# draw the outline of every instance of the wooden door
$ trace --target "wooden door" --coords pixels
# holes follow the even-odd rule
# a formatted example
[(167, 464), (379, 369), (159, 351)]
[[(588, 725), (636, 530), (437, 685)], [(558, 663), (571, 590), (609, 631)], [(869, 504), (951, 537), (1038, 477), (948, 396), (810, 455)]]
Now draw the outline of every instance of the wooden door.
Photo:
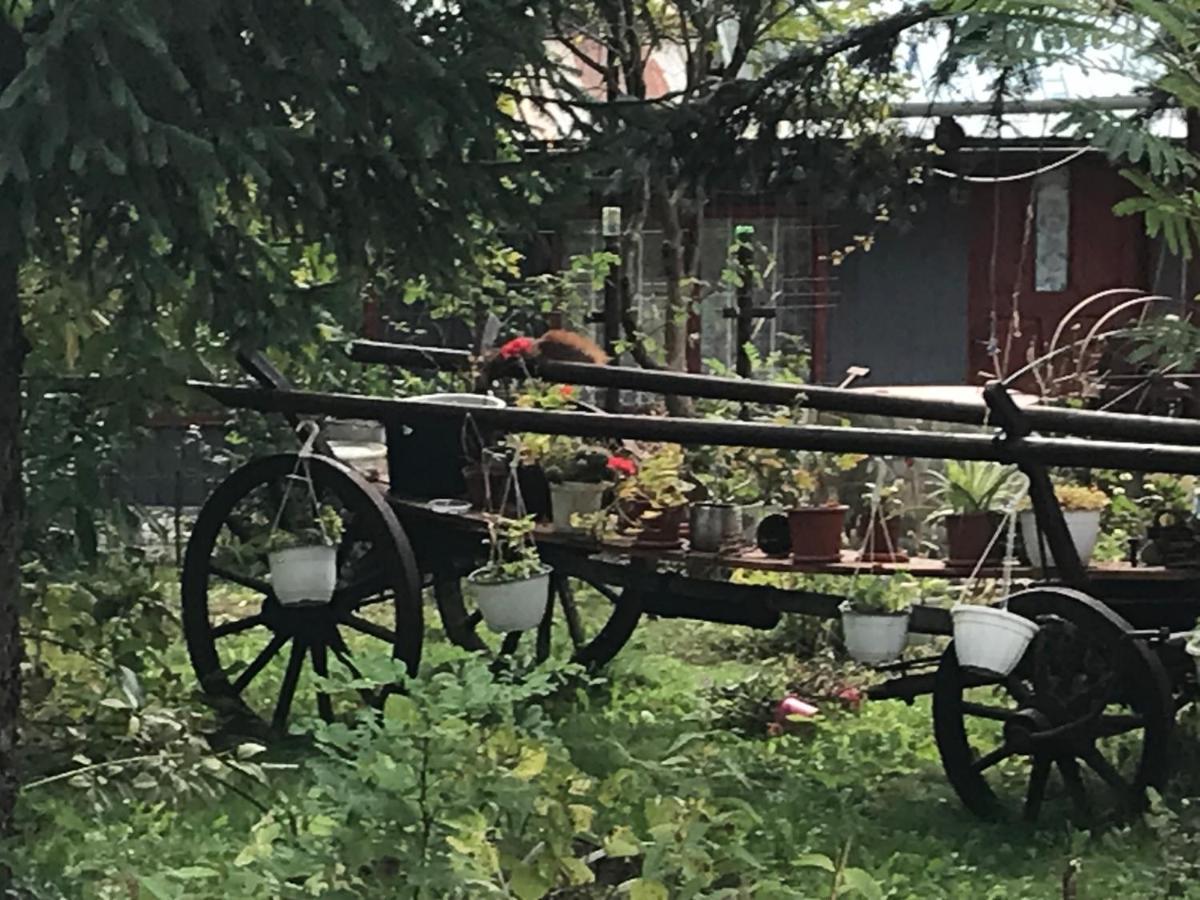
[[(1004, 376), (1024, 366), (1029, 358), (1043, 353), (1061, 319), (1083, 298), (1111, 288), (1147, 288), (1147, 243), (1141, 217), (1117, 217), (1112, 206), (1132, 192), (1131, 186), (1103, 161), (1087, 159), (1074, 162), (1037, 181), (1030, 179), (1009, 183), (972, 185), (970, 200), (971, 234), (968, 273), (968, 382), (983, 383), (998, 370)], [(1108, 308), (1128, 296), (1092, 305), (1079, 321), (1082, 329), (1089, 328)], [(1013, 319), (1014, 287), (1018, 316)], [(1020, 386), (1032, 388), (1027, 379)]]

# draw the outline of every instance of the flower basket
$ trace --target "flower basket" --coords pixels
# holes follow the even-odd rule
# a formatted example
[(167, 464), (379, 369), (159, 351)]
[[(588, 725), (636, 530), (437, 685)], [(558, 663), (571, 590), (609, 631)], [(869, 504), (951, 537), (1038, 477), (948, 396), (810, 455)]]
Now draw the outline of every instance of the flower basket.
[(329, 603), (336, 585), (337, 570), (336, 547), (320, 544), (294, 547), (268, 553), (272, 589), (278, 602), (284, 606), (322, 605)]
[(825, 562), (836, 561), (840, 558), (842, 535), (847, 507), (843, 505), (828, 505), (828, 506), (794, 509), (788, 512), (788, 522), (793, 560), (799, 562)]
[(487, 580), (485, 567), (474, 571), (468, 575), (468, 581), (473, 587), (478, 607), (488, 628), (495, 633), (505, 633), (531, 630), (538, 626), (545, 614), (549, 596), (549, 568), (524, 579), (501, 581)]
[(572, 516), (576, 514), (584, 515), (596, 513), (602, 509), (605, 494), (610, 485), (603, 483), (577, 482), (550, 483), (550, 491), (552, 522), (556, 529), (567, 531), (576, 530), (571, 524)]
[(741, 513), (740, 508), (732, 504), (707, 502), (694, 504), (691, 508), (689, 518), (689, 537), (691, 549), (703, 552), (714, 552), (739, 544), (743, 534)]
[(899, 658), (906, 646), (910, 614), (909, 610), (888, 613), (880, 612), (858, 612), (847, 603), (840, 607), (844, 639), (847, 652), (856, 661), (864, 664), (875, 665), (892, 661)]
[[(1077, 554), (1082, 565), (1088, 565), (1100, 533), (1102, 512), (1098, 510), (1065, 510), (1063, 514)], [(1030, 564), (1037, 568), (1045, 568), (1048, 561), (1053, 568), (1053, 560), (1044, 560), (1034, 510), (1024, 510), (1018, 516), (1025, 555)]]
[(1029, 619), (1006, 610), (986, 606), (959, 604), (951, 608), (956, 656), (961, 666), (986, 671), (1002, 676), (1010, 674), (1019, 662), (1038, 629), (1038, 625)]

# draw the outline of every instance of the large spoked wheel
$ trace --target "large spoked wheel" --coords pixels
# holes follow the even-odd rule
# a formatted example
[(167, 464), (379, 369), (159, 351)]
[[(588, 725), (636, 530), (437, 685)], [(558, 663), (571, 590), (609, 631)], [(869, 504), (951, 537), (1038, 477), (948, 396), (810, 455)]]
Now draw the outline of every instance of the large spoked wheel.
[(1077, 821), (1119, 819), (1142, 808), (1147, 787), (1161, 788), (1167, 778), (1169, 739), (1175, 716), (1169, 680), (1158, 656), (1141, 640), (1130, 636), (1130, 626), (1105, 605), (1075, 590), (1039, 587), (1011, 596), (1008, 609), (1039, 623), (1039, 631), (1013, 675), (1004, 679), (960, 667), (952, 644), (944, 654), (937, 673), (933, 701), (935, 737), (946, 775), (963, 803), (975, 814), (992, 819), (1020, 815), (1034, 822), (1052, 805)]
[(602, 583), (574, 578), (559, 570), (554, 570), (550, 578), (546, 612), (539, 627), (527, 638), (520, 632), (512, 632), (498, 639), (488, 631), (480, 612), (470, 605), (464, 592), (463, 579), (455, 572), (436, 573), (433, 587), (439, 613), (447, 636), (452, 643), (473, 651), (494, 652), (500, 657), (513, 656), (522, 644), (532, 640), (534, 661), (540, 665), (550, 657), (553, 641), (557, 639), (570, 641), (571, 661), (592, 668), (600, 668), (607, 664), (630, 639), (642, 615), (643, 604), (641, 596), (631, 589), (618, 591)]
[[(297, 702), (298, 690), (326, 721), (335, 716), (335, 698), (307, 683), (305, 672), (328, 676), (331, 656), (354, 678), (361, 676), (359, 663), (370, 654), (384, 654), (405, 663), (410, 675), (416, 672), (421, 653), (422, 617), (418, 571), (405, 533), (380, 492), (347, 466), (322, 456), (309, 459), (313, 492), (320, 507), (336, 511), (344, 529), (337, 543), (337, 581), (331, 602), (282, 606), (272, 590), (268, 576), (267, 540), (284, 496), (310, 503), (308, 483), (296, 477), (297, 457), (287, 453), (255, 461), (231, 473), (201, 509), (187, 547), (182, 578), (183, 627), (189, 654), (204, 693), (222, 710), (236, 717), (249, 715), (268, 720), (276, 731), (284, 731)], [(276, 534), (290, 529), (286, 515), (273, 529)], [(380, 691), (361, 698), (378, 703)]]

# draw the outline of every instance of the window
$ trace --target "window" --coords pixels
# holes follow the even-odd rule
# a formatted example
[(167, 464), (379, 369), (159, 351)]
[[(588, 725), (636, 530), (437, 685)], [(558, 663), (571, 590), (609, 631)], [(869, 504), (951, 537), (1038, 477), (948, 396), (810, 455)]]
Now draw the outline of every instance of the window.
[(1060, 292), (1067, 289), (1069, 278), (1070, 184), (1068, 168), (1062, 167), (1038, 177), (1034, 185), (1036, 210), (1035, 226), (1036, 236), (1035, 290), (1039, 292)]

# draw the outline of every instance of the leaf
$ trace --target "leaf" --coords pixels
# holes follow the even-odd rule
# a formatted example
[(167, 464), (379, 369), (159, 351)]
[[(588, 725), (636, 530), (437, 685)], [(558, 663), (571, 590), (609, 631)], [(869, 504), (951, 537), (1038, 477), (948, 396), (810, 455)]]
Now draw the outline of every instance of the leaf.
[(653, 879), (637, 878), (625, 882), (620, 886), (622, 890), (627, 890), (630, 900), (669, 900), (669, 895), (666, 886), (661, 882)]
[(831, 873), (835, 871), (836, 867), (832, 859), (826, 855), (815, 853), (803, 854), (794, 861), (795, 866), (807, 868), (818, 868)]
[(633, 857), (641, 854), (641, 847), (631, 829), (626, 826), (619, 826), (604, 840), (603, 848), (609, 857), (618, 858)]
[(236, 757), (240, 760), (247, 760), (255, 757), (265, 752), (266, 748), (264, 745), (252, 742), (244, 742), (236, 747)]
[(174, 877), (186, 880), (190, 880), (219, 877), (220, 873), (216, 870), (212, 868), (203, 866), (186, 866), (173, 870), (171, 873)]
[(876, 880), (865, 870), (855, 867), (850, 867), (841, 872), (841, 884), (844, 890), (858, 893), (870, 900), (883, 900), (884, 892)]
[(549, 891), (553, 884), (546, 879), (533, 867), (523, 863), (518, 863), (514, 868), (510, 876), (509, 883), (512, 892), (521, 900), (541, 900)]
[(523, 748), (518, 763), (512, 772), (515, 777), (524, 781), (530, 781), (541, 773), (545, 768), (548, 757), (546, 748)]
[(172, 885), (161, 876), (155, 875), (139, 876), (138, 881), (141, 888), (146, 892), (147, 896), (163, 900), (173, 900), (181, 895), (181, 889)]

